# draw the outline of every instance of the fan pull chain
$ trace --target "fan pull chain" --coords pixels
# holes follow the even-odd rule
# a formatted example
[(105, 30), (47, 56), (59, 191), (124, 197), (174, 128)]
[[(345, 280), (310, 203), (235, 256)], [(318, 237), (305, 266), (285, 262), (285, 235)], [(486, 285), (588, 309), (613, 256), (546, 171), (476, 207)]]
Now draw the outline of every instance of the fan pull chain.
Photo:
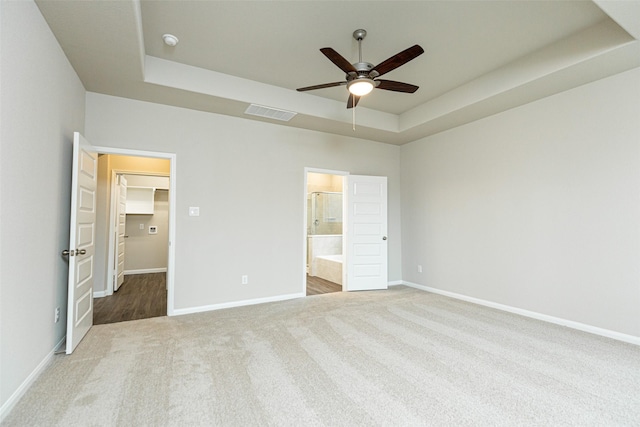
[(356, 111), (355, 105), (352, 109), (352, 118), (353, 116), (352, 123), (352, 129), (355, 133), (356, 128), (355, 115), (355, 109)]

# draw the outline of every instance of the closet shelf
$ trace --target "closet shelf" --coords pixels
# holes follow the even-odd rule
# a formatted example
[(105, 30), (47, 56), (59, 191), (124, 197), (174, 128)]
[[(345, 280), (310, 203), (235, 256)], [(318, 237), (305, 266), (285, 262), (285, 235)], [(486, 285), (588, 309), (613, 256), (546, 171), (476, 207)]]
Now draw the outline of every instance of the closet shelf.
[(146, 187), (128, 186), (127, 189), (126, 205), (125, 214), (154, 214), (154, 199), (156, 188), (152, 187)]

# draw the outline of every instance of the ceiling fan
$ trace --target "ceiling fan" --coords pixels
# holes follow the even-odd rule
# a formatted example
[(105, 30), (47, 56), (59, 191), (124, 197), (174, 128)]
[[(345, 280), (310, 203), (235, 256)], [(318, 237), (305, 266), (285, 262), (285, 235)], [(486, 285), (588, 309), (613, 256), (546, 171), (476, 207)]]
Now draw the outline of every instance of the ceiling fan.
[(333, 49), (328, 47), (319, 49), (323, 54), (337, 66), (346, 73), (346, 80), (300, 88), (296, 91), (306, 91), (346, 85), (349, 92), (349, 97), (347, 103), (347, 108), (352, 108), (356, 106), (361, 96), (368, 94), (375, 88), (397, 92), (412, 93), (418, 90), (418, 86), (406, 83), (389, 80), (377, 79), (379, 77), (407, 63), (423, 53), (424, 49), (417, 44), (389, 58), (375, 66), (370, 63), (362, 61), (362, 49), (361, 44), (367, 33), (364, 29), (359, 29), (353, 32), (353, 37), (358, 41), (359, 53), (359, 62), (352, 64)]

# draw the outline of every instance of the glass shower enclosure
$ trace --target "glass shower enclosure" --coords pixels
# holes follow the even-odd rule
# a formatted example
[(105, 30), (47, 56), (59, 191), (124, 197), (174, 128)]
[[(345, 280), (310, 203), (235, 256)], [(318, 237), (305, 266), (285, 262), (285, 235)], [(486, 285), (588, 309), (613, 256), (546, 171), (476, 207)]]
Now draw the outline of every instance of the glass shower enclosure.
[(311, 192), (310, 197), (308, 210), (307, 227), (308, 235), (342, 235), (343, 216), (342, 213), (343, 208), (342, 199), (342, 193), (336, 192)]

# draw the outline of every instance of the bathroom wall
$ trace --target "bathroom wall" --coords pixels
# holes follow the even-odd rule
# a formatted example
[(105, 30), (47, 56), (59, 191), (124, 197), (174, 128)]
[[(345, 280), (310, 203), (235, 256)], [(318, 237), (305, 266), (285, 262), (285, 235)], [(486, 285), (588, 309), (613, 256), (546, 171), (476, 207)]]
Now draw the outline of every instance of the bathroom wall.
[(335, 175), (316, 173), (309, 172), (307, 175), (307, 185), (308, 193), (318, 191), (339, 192), (343, 192), (343, 176), (339, 175)]

